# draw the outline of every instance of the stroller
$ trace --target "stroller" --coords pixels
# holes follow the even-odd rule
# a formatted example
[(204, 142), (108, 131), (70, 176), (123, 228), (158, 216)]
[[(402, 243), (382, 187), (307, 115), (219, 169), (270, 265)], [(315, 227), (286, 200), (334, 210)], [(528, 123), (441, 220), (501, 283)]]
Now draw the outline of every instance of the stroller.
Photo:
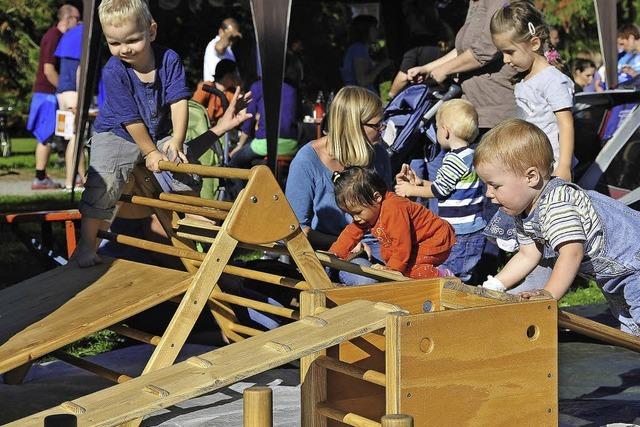
[(391, 162), (393, 176), (399, 171), (403, 163), (409, 162), (411, 159), (430, 160), (436, 156), (439, 148), (437, 144), (435, 133), (434, 117), (437, 111), (445, 101), (458, 97), (461, 93), (461, 87), (451, 83), (447, 89), (425, 83), (409, 86), (393, 98), (383, 112), (383, 122), (387, 125), (381, 139), (386, 143)]
[(640, 77), (637, 77), (616, 89), (597, 93), (580, 93), (575, 95), (573, 108), (576, 146), (575, 152), (579, 162), (576, 168), (576, 182), (585, 189), (594, 189), (621, 201), (637, 210), (640, 209), (640, 154)]

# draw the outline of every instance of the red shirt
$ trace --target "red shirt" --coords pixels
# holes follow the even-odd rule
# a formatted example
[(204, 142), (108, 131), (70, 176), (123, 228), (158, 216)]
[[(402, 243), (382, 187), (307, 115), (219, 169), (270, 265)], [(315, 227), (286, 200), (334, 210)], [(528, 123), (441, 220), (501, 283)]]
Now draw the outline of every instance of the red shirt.
[(58, 61), (54, 54), (59, 40), (63, 34), (54, 26), (47, 31), (42, 38), (40, 44), (40, 51), (38, 67), (34, 84), (32, 89), (34, 93), (46, 93), (55, 94), (57, 88), (48, 81), (44, 73), (44, 64), (48, 63), (53, 65), (57, 68)]
[[(391, 192), (387, 192), (382, 202), (380, 214), (376, 223), (370, 231), (379, 240), (381, 247), (381, 255), (387, 267), (412, 277), (412, 272), (419, 264), (436, 264), (435, 259), (439, 263), (443, 263), (455, 242), (455, 234), (450, 224), (423, 206)], [(329, 251), (344, 259), (349, 255), (349, 251), (361, 241), (366, 230), (353, 223), (344, 229)]]

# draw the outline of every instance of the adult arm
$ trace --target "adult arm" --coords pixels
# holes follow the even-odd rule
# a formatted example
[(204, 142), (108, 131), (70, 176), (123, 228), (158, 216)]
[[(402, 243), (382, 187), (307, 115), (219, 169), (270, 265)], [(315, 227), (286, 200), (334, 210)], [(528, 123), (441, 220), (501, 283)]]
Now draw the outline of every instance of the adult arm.
[(407, 79), (411, 81), (421, 82), (425, 77), (429, 76), (434, 69), (456, 58), (458, 54), (457, 49), (453, 49), (445, 55), (429, 63), (419, 66), (411, 68), (407, 71)]
[(46, 78), (53, 86), (57, 87), (58, 85), (59, 79), (59, 75), (55, 68), (54, 64), (50, 63), (45, 63), (43, 69), (44, 74)]

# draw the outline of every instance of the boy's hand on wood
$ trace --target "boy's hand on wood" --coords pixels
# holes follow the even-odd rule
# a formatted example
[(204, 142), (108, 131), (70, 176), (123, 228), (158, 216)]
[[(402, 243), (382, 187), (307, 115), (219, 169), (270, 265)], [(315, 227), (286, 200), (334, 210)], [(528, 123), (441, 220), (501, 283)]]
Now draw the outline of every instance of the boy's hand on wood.
[(156, 149), (148, 153), (145, 157), (145, 165), (150, 171), (155, 172), (160, 172), (159, 165), (159, 161), (168, 161), (168, 159), (163, 153)]
[(171, 140), (164, 144), (162, 150), (168, 160), (172, 162), (180, 162), (188, 163), (187, 158), (183, 151), (183, 142), (172, 138)]
[(537, 290), (527, 291), (522, 292), (518, 295), (522, 298), (526, 300), (544, 299), (549, 298), (555, 298), (552, 293), (544, 289), (535, 289)]

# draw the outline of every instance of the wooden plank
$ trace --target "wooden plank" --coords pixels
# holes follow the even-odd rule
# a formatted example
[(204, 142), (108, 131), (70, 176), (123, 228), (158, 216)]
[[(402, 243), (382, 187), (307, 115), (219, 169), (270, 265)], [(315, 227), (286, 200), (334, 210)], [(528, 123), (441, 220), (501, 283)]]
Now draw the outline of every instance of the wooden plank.
[(333, 286), (326, 272), (320, 263), (306, 236), (299, 227), (286, 242), (286, 244), (292, 258), (311, 289), (323, 289), (332, 288)]
[(385, 348), (386, 358), (385, 364), (386, 380), (385, 393), (386, 391), (386, 414), (396, 414), (400, 413), (400, 393), (401, 389), (400, 378), (400, 332), (401, 328), (400, 323), (404, 321), (408, 316), (405, 314), (395, 313), (388, 316), (385, 330), (386, 334)]
[(191, 275), (184, 272), (122, 260), (104, 258), (103, 263), (90, 268), (80, 269), (73, 263), (52, 270), (0, 291), (0, 317), (2, 324), (0, 331), (0, 374), (71, 343), (92, 333), (108, 327), (184, 292), (191, 281)]
[(425, 307), (430, 306), (432, 310), (442, 310), (440, 296), (442, 285), (449, 279), (425, 279), (423, 280), (413, 280), (405, 282), (388, 282), (363, 286), (337, 287), (325, 291), (328, 300), (332, 303), (338, 305), (357, 299), (364, 299), (394, 304), (413, 314), (418, 313), (423, 313)]
[(544, 300), (505, 304), (408, 316), (399, 321), (400, 337), (397, 353), (400, 357), (400, 402), (399, 413), (412, 414), (416, 425), (428, 425), (436, 419), (440, 425), (558, 425), (557, 350), (557, 312), (555, 300)]
[[(195, 361), (191, 359), (160, 370), (154, 371), (126, 382), (74, 400), (70, 404), (78, 410), (78, 426), (102, 426), (118, 424), (180, 402), (227, 386), (256, 374), (320, 351), (327, 347), (384, 326), (386, 314), (398, 308), (366, 301), (355, 301), (349, 304), (315, 315), (326, 322), (323, 326), (311, 327), (302, 320), (199, 356)], [(8, 425), (17, 426), (41, 426), (45, 416), (67, 412), (64, 408), (56, 407), (25, 418)]]
[(501, 292), (493, 291), (482, 287), (466, 285), (457, 279), (453, 278), (449, 278), (443, 283), (442, 296), (442, 303), (444, 308), (453, 308), (451, 309), (476, 307), (500, 304), (506, 302), (518, 302), (523, 300), (519, 296)]
[(640, 338), (611, 327), (563, 310), (559, 310), (558, 317), (559, 326), (569, 329), (577, 333), (611, 344), (629, 349), (633, 351), (640, 352)]

